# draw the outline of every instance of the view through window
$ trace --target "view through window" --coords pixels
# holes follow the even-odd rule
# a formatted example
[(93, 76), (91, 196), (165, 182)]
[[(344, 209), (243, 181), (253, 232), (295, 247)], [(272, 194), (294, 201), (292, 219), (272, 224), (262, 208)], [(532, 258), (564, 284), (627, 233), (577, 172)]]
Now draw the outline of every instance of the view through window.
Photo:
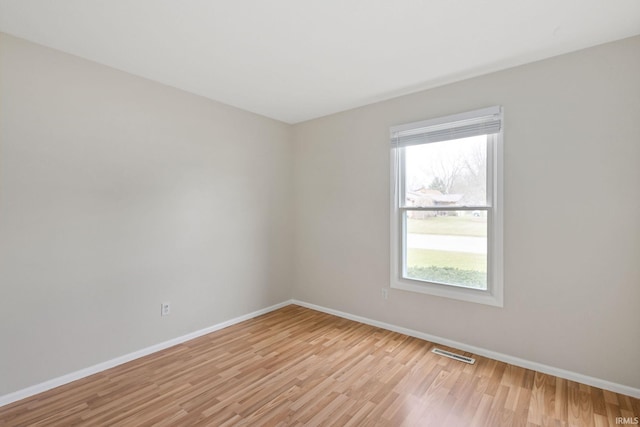
[[(404, 240), (406, 257), (405, 277), (413, 279), (483, 289), (487, 287), (487, 135), (404, 147), (405, 169), (404, 179), (405, 185), (403, 205), (405, 218), (406, 236)], [(412, 211), (411, 207), (428, 208)]]

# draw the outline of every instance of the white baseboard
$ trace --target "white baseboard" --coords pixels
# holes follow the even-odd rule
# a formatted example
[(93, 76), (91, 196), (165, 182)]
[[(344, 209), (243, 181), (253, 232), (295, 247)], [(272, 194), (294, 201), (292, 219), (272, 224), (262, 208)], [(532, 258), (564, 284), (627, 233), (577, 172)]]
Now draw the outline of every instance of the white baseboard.
[(410, 336), (457, 349), (503, 362), (513, 365), (551, 375), (633, 397), (640, 398), (640, 389), (577, 373), (504, 354), (425, 333), (351, 314), (294, 299), (292, 303), (297, 305), (340, 317)]
[(103, 371), (122, 364), (156, 352), (185, 342), (204, 335), (273, 311), (293, 303), (292, 299), (275, 305), (252, 312), (182, 336), (150, 346), (145, 348), (110, 360), (49, 380), (2, 396), (0, 396), (0, 407), (71, 382)]

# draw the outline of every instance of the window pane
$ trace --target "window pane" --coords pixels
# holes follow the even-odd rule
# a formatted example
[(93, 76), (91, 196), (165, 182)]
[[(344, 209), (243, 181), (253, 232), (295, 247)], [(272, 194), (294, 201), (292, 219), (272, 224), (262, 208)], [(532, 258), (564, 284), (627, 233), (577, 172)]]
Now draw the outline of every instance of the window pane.
[(404, 183), (405, 187), (403, 206), (408, 207), (414, 206), (421, 207), (444, 206), (485, 206), (487, 202), (487, 135), (404, 147), (405, 169)]
[(445, 212), (427, 211), (406, 211), (406, 278), (487, 290), (487, 211), (449, 211)]

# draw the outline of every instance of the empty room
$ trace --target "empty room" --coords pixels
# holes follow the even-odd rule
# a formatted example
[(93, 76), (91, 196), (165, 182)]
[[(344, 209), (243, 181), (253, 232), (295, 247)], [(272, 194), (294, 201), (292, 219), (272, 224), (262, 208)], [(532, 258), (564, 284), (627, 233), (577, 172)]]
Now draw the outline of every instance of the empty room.
[(611, 426), (640, 424), (640, 0), (447, 1), (141, 0), (86, 1), (0, 0), (0, 311), (0, 426)]

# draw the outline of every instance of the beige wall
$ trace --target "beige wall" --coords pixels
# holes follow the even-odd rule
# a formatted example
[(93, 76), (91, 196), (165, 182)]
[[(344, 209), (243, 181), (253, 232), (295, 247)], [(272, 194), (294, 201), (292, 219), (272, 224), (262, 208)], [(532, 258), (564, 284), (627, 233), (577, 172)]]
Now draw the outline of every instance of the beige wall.
[[(291, 155), (290, 126), (5, 35), (0, 35), (0, 342), (0, 396), (7, 393), (287, 300), (291, 295)], [(171, 316), (160, 318), (160, 302), (172, 302)]]
[[(296, 220), (294, 297), (304, 301), (412, 329), (532, 361), (639, 388), (640, 384), (640, 177), (640, 36), (504, 71), (303, 123), (294, 127)], [(389, 126), (485, 107), (502, 104), (505, 109), (505, 224), (505, 307), (498, 308), (391, 289), (387, 301), (381, 298), (381, 288), (389, 286)]]

